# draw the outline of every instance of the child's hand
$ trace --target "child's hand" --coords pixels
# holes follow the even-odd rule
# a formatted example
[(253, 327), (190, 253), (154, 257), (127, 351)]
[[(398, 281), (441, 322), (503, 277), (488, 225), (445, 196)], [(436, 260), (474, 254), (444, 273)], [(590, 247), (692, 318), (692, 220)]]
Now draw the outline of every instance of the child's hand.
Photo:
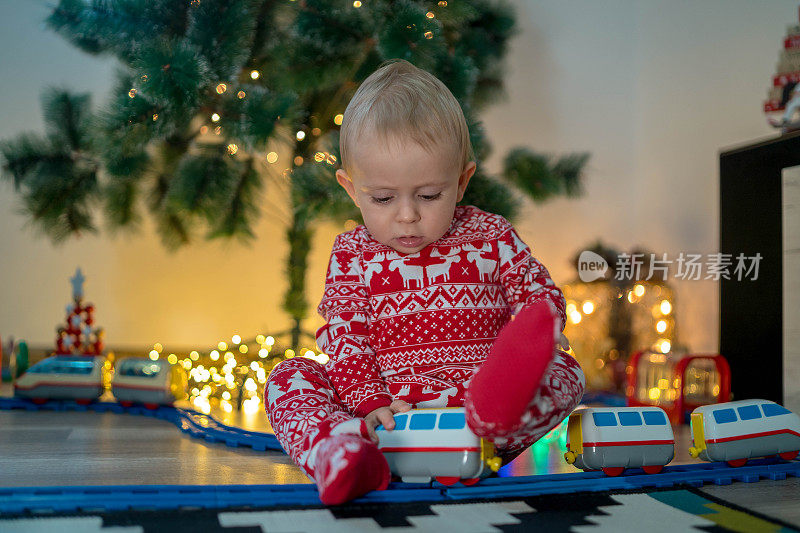
[(366, 423), (370, 438), (376, 445), (379, 444), (379, 439), (374, 429), (381, 424), (387, 431), (393, 430), (395, 426), (393, 415), (397, 413), (405, 412), (411, 409), (411, 405), (402, 400), (394, 400), (389, 407), (381, 407), (369, 413), (365, 418)]

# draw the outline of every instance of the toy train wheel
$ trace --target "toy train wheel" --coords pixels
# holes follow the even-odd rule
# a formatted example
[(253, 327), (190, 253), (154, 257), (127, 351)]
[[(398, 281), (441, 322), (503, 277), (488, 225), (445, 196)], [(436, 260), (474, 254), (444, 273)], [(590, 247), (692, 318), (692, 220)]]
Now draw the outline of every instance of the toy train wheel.
[(472, 478), (468, 479), (462, 479), (460, 480), (463, 486), (470, 486), (474, 485), (480, 481), (480, 478)]
[(731, 460), (727, 461), (727, 464), (732, 467), (740, 467), (745, 465), (747, 461), (747, 458), (743, 458), (739, 459)]
[(46, 403), (47, 403), (48, 399), (44, 398), (32, 398), (31, 400), (34, 404), (38, 405), (42, 405)]
[(621, 475), (624, 472), (625, 468), (623, 467), (606, 467), (608, 468), (603, 468), (602, 471), (608, 476), (613, 477)]
[(779, 456), (782, 460), (790, 461), (794, 459), (798, 456), (799, 451), (794, 451), (792, 452), (788, 452), (780, 453)]
[(144, 403), (144, 407), (149, 410), (156, 410), (159, 408), (159, 404), (155, 403)]
[(644, 466), (642, 467), (643, 471), (647, 474), (656, 474), (660, 473), (663, 469), (663, 465), (647, 465), (649, 466)]
[(439, 476), (435, 478), (437, 482), (447, 486), (451, 486), (460, 481), (460, 477), (443, 476)]
[(124, 407), (131, 407), (133, 406), (133, 402), (131, 401), (122, 401), (118, 402)]

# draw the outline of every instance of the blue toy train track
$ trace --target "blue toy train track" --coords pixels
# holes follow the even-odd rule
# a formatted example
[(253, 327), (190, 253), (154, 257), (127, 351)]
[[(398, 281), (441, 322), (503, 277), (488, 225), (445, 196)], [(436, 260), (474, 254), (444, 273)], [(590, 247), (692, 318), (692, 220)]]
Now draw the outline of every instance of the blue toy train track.
[[(733, 468), (724, 463), (708, 463), (668, 466), (659, 474), (646, 474), (640, 469), (631, 469), (618, 477), (609, 477), (600, 472), (584, 472), (485, 479), (475, 486), (445, 486), (437, 482), (423, 483), (391, 483), (389, 490), (369, 493), (354, 503), (399, 502), (430, 502), (490, 498), (510, 498), (563, 493), (607, 491), (671, 487), (680, 485), (701, 486), (708, 483), (723, 485), (738, 481), (750, 483), (762, 480), (781, 480), (791, 476), (800, 477), (800, 461), (785, 462), (774, 459), (756, 459), (743, 467)], [(241, 507), (320, 506), (317, 490), (313, 484), (290, 484), (286, 485), (151, 485), (0, 488), (0, 513), (55, 512), (139, 510), (158, 509), (200, 508), (215, 509)], [(0, 398), (0, 409), (97, 411), (145, 415), (172, 422), (182, 431), (194, 437), (235, 447), (246, 446), (260, 451), (281, 449), (276, 438), (271, 434), (247, 431), (221, 424), (212, 417), (190, 409), (163, 407), (153, 410), (135, 406), (127, 408), (113, 402), (97, 402), (86, 406), (67, 401), (51, 401), (39, 406), (24, 400)]]
[[(699, 487), (707, 483), (722, 485), (733, 481), (754, 482), (764, 479), (779, 480), (792, 476), (800, 476), (800, 461), (782, 462), (765, 459), (752, 461), (751, 465), (738, 468), (729, 467), (723, 463), (707, 463), (666, 467), (661, 474), (647, 475), (637, 468), (619, 477), (608, 477), (598, 472), (590, 472), (487, 479), (472, 487), (447, 487), (436, 482), (422, 484), (391, 483), (388, 490), (370, 493), (353, 503), (436, 502), (492, 498), (510, 498), (563, 493), (592, 492), (670, 487), (684, 485)], [(222, 509), (226, 508), (296, 506), (321, 506), (315, 486), (310, 484), (284, 485), (185, 485), (45, 487), (0, 488), (0, 513), (105, 512), (123, 510), (161, 510), (187, 508)]]

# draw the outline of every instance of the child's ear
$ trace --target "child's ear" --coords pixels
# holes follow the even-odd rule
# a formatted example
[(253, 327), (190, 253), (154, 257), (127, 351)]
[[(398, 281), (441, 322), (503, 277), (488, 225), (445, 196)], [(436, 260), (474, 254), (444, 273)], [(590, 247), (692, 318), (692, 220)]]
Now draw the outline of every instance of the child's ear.
[(338, 183), (343, 187), (354, 203), (356, 207), (360, 207), (356, 197), (354, 185), (351, 178), (347, 174), (343, 169), (336, 170), (336, 175)]
[(476, 170), (476, 164), (474, 161), (470, 161), (465, 167), (463, 171), (459, 177), (458, 186), (458, 191), (457, 202), (461, 201), (464, 195), (465, 190), (471, 177), (472, 177)]

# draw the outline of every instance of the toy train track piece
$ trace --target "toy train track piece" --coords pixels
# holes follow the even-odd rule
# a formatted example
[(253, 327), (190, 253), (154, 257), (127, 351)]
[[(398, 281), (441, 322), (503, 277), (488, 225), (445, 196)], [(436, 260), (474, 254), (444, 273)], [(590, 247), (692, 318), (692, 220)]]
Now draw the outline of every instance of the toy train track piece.
[(602, 470), (607, 476), (618, 476), (629, 468), (642, 468), (646, 474), (657, 474), (674, 458), (674, 436), (665, 411), (657, 407), (604, 407), (602, 408), (579, 408), (569, 416), (567, 432), (567, 451), (564, 456), (566, 461), (585, 471)]
[(691, 430), (694, 444), (689, 451), (691, 456), (707, 461), (723, 461), (734, 467), (744, 466), (750, 458), (776, 455), (785, 460), (791, 460), (797, 457), (800, 446), (800, 417), (782, 406), (771, 401), (755, 399), (729, 402), (698, 407), (691, 413)]

